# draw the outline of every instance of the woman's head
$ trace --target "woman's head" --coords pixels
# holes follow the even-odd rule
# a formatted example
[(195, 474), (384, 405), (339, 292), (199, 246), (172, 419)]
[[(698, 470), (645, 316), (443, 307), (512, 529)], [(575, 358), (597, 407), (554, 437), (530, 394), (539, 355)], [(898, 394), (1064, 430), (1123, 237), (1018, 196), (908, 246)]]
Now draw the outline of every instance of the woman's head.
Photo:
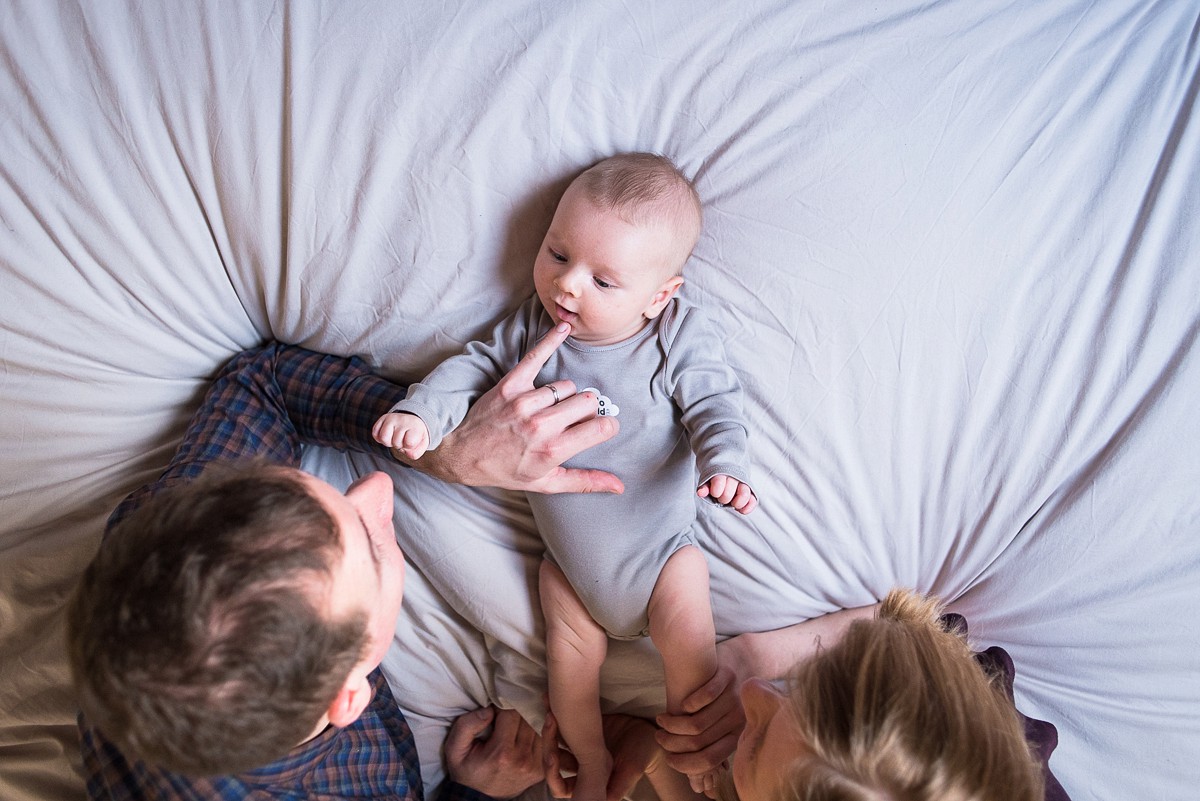
[(883, 602), (875, 620), (854, 622), (838, 643), (797, 666), (785, 694), (762, 682), (750, 682), (742, 689), (748, 724), (734, 761), (733, 780), (742, 801), (787, 801), (803, 799), (863, 799), (930, 800), (1039, 799), (1043, 793), (1041, 769), (1025, 741), (1022, 724), (1001, 683), (982, 672), (964, 638), (942, 627), (938, 602), (903, 591), (893, 591)]

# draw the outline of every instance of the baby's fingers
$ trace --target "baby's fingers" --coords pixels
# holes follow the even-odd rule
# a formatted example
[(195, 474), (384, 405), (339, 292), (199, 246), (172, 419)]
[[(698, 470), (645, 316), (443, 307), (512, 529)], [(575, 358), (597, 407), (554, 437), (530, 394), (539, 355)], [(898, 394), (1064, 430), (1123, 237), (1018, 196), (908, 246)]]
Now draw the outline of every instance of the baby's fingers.
[(742, 483), (738, 488), (731, 504), (735, 510), (744, 515), (748, 515), (758, 504), (757, 499), (749, 485)]
[(372, 429), (372, 435), (375, 440), (381, 444), (391, 446), (394, 429), (394, 425), (390, 414), (381, 417), (376, 421)]
[(393, 415), (398, 419), (384, 423), (380, 432), (383, 436), (382, 443), (414, 461), (420, 458), (428, 448), (428, 431), (423, 422), (415, 416), (403, 415)]
[(722, 475), (716, 475), (710, 481), (710, 491), (713, 499), (723, 505), (730, 505), (740, 484), (737, 480), (731, 477)]
[(722, 475), (718, 475), (712, 477), (699, 488), (698, 493), (699, 497), (709, 497), (713, 501), (719, 503), (727, 503), (720, 499), (725, 489), (727, 477)]

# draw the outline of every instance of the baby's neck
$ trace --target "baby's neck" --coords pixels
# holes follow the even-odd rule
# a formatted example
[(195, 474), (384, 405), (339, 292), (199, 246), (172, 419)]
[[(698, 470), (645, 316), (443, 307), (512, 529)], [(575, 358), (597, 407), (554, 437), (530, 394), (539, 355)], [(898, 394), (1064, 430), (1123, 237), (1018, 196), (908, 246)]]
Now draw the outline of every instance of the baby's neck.
[(598, 340), (590, 340), (584, 339), (571, 335), (570, 338), (578, 344), (590, 347), (606, 347), (623, 343), (642, 335), (653, 322), (653, 319), (645, 319), (642, 325), (630, 333), (621, 337), (609, 338)]

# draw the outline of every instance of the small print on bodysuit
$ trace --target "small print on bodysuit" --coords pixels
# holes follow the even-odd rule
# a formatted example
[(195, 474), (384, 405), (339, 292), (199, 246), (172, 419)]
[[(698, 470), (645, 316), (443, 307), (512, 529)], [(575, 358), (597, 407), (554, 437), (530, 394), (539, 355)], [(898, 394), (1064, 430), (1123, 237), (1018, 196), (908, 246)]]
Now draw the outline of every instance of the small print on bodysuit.
[(591, 392), (596, 394), (598, 398), (598, 403), (597, 416), (612, 416), (614, 417), (619, 415), (620, 407), (609, 398), (594, 387), (589, 387), (579, 391), (582, 393)]

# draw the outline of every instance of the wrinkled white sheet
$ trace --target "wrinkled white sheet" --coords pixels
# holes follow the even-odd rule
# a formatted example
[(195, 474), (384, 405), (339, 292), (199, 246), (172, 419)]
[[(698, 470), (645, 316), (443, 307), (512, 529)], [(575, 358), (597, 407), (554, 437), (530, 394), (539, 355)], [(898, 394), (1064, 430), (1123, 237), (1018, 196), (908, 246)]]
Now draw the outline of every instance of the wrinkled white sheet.
[[(1016, 660), (1018, 705), (1058, 725), (1061, 743), (1051, 765), (1074, 799), (1185, 798), (1194, 793), (1200, 717), (1200, 426), (1193, 408), (1200, 388), (1200, 118), (1200, 12), (1192, 3), (1107, 0), (834, 3), (752, 0), (705, 11), (689, 1), (561, 3), (79, 2), (11, 0), (0, 5), (0, 762), (0, 798), (77, 798), (74, 710), (61, 651), (61, 607), (113, 504), (163, 466), (209, 377), (230, 355), (269, 336), (336, 353), (363, 355), (393, 377), (415, 379), (530, 293), (530, 262), (565, 180), (600, 157), (632, 148), (665, 151), (696, 179), (708, 216), (684, 289), (725, 327), (728, 354), (747, 386), (760, 508), (751, 518), (704, 512), (719, 631), (767, 629), (879, 597), (894, 584), (940, 593), (967, 616), (979, 642), (1005, 646)], [(537, 714), (542, 646), (530, 590), (540, 549), (520, 497), (446, 487), (383, 464), (398, 476), (398, 525), (412, 568), (389, 674), (416, 725), (428, 780), (441, 779), (436, 750), (448, 717), (493, 700)], [(618, 647), (604, 677), (612, 703), (648, 711), (657, 700), (655, 657), (644, 643)], [(309, 464), (336, 482), (379, 464), (318, 451)]]

